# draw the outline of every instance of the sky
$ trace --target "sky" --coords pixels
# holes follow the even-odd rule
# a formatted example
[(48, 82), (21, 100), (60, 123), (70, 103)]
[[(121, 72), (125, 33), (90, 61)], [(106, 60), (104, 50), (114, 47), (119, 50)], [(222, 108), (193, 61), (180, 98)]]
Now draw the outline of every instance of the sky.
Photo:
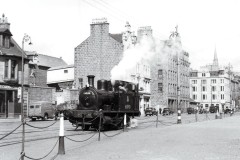
[(133, 30), (136, 34), (138, 28), (144, 26), (151, 26), (155, 37), (159, 39), (166, 40), (172, 31), (175, 31), (175, 26), (178, 25), (178, 31), (181, 37), (183, 49), (189, 53), (189, 59), (191, 64), (190, 68), (197, 69), (201, 66), (212, 63), (214, 56), (215, 46), (216, 48), (219, 64), (225, 66), (231, 64), (234, 71), (240, 71), (240, 0), (9, 0), (7, 1), (2, 1), (0, 7), (0, 15), (4, 13), (11, 25), (10, 30), (13, 35), (14, 40), (21, 46), (24, 33), (28, 34), (31, 38), (33, 45), (24, 44), (25, 50), (34, 51), (38, 53), (56, 57), (61, 57), (69, 64), (74, 64), (74, 48), (83, 42), (90, 34), (90, 25), (93, 19), (106, 17), (110, 25), (109, 26), (110, 33), (122, 33), (127, 20), (130, 24)]

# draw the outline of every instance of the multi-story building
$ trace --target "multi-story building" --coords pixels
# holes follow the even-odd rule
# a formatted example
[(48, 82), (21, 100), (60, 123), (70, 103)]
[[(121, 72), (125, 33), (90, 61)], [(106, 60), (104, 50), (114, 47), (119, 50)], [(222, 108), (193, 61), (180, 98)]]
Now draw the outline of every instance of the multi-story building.
[(106, 19), (94, 19), (90, 27), (90, 36), (79, 45), (75, 48), (74, 67), (75, 65), (74, 72), (74, 79), (77, 88), (83, 88), (87, 83), (87, 75), (95, 75), (95, 87), (97, 83), (96, 81), (100, 79), (110, 79), (111, 76), (110, 73), (113, 67), (119, 63), (122, 57), (123, 53), (123, 48), (124, 50), (122, 39), (122, 34), (113, 34), (109, 33), (109, 24)]
[[(139, 84), (140, 103), (140, 109), (142, 116), (146, 108), (151, 107), (151, 93), (150, 86), (151, 82), (150, 71), (150, 62), (146, 57), (142, 57), (141, 61), (137, 63), (134, 72), (131, 73), (132, 81)], [(137, 33), (137, 43), (139, 44), (144, 37), (147, 38), (153, 38), (152, 35), (152, 31), (151, 26), (145, 26), (143, 27), (139, 27)]]
[(186, 109), (189, 105), (189, 68), (190, 64), (189, 59), (189, 54), (183, 50), (181, 43), (181, 38), (176, 26), (176, 31), (171, 34), (168, 40), (163, 41), (163, 47), (161, 51), (157, 54), (155, 58), (151, 64), (151, 102), (152, 106), (157, 106), (161, 108), (168, 107), (176, 111), (178, 106), (182, 110)]
[(191, 98), (200, 103), (200, 107), (201, 107), (208, 110), (210, 106), (214, 106), (218, 107), (220, 112), (226, 107), (230, 108), (234, 108), (235, 106), (235, 100), (237, 96), (238, 81), (233, 80), (233, 75), (231, 71), (229, 66), (227, 67), (223, 67), (219, 66), (218, 61), (216, 49), (215, 48), (214, 59), (212, 64), (201, 67), (199, 71), (197, 70), (192, 70), (190, 73), (190, 94)]
[[(19, 102), (21, 91), (21, 83), (22, 67), (24, 67), (24, 71), (28, 71), (28, 62), (27, 57), (25, 53), (19, 46), (12, 37), (13, 36), (11, 32), (10, 31), (10, 23), (8, 23), (7, 18), (3, 14), (1, 19), (0, 17), (0, 117), (13, 117), (17, 116), (21, 114), (21, 102)], [(28, 85), (28, 76), (26, 72), (24, 72), (24, 78), (23, 85), (26, 86)], [(25, 96), (27, 92), (24, 90), (24, 107), (26, 110), (26, 98)], [(24, 66), (22, 66), (22, 57), (24, 60)]]

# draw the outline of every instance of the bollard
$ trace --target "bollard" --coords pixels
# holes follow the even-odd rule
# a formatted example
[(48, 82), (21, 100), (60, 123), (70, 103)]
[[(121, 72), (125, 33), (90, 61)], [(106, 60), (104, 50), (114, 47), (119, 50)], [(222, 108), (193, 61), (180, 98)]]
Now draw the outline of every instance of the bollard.
[(59, 138), (59, 145), (58, 154), (62, 155), (65, 154), (64, 139), (64, 116), (62, 112), (60, 115), (60, 123)]
[(196, 110), (195, 115), (195, 121), (197, 122), (198, 121), (197, 112)]
[(126, 130), (126, 121), (127, 123), (126, 116), (126, 112), (124, 115), (124, 124), (123, 131)]
[(222, 119), (222, 111), (220, 114), (220, 119)]
[(218, 119), (219, 118), (218, 113), (219, 113), (218, 110), (216, 112), (215, 119)]
[(181, 124), (181, 110), (179, 108), (178, 113), (177, 124)]
[(128, 117), (130, 118), (129, 124), (128, 122), (128, 127), (127, 128), (131, 129), (132, 125), (132, 117)]

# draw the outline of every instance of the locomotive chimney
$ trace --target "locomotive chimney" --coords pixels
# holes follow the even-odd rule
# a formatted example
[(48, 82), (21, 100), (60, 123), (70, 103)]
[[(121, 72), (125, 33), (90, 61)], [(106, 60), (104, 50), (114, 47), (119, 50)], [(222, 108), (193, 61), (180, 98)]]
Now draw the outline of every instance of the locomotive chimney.
[(94, 87), (94, 77), (96, 76), (92, 75), (88, 75), (87, 78), (88, 76), (88, 82), (89, 86)]

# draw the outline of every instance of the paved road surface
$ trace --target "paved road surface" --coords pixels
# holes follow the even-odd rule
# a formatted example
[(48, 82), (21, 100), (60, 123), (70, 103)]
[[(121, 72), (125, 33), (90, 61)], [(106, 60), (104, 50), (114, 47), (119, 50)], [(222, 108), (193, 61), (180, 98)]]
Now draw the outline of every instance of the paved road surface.
[(104, 137), (100, 142), (96, 141), (83, 145), (68, 148), (65, 155), (58, 155), (56, 159), (59, 160), (102, 160), (240, 160), (240, 115), (222, 119), (193, 123), (168, 126), (169, 127), (159, 128), (152, 127), (145, 129), (132, 129), (117, 136), (112, 138)]
[[(150, 117), (143, 117), (139, 118), (139, 127), (127, 131), (113, 137), (108, 137), (119, 133), (119, 131), (110, 131), (101, 133), (101, 140), (98, 142), (98, 133), (91, 131), (84, 132), (80, 131), (74, 131), (74, 129), (68, 121), (65, 121), (65, 135), (78, 134), (80, 135), (68, 136), (71, 140), (65, 138), (65, 155), (59, 155), (55, 156), (58, 152), (58, 142), (59, 122), (49, 128), (42, 130), (36, 129), (26, 126), (26, 140), (34, 140), (25, 143), (25, 151), (26, 155), (35, 159), (41, 158), (47, 154), (53, 147), (55, 143), (57, 145), (53, 150), (44, 160), (80, 160), (78, 159), (87, 160), (130, 160), (203, 160), (240, 160), (240, 126), (240, 114), (236, 113), (231, 117), (227, 115), (222, 119), (214, 119), (215, 114), (203, 115), (198, 115), (198, 122), (195, 122), (195, 115), (190, 115), (182, 114), (182, 120), (183, 124), (175, 124), (177, 119), (176, 115), (164, 117), (160, 115), (159, 120), (158, 128), (156, 128), (156, 116)], [(21, 143), (3, 146), (12, 140), (12, 142), (21, 140), (21, 128), (11, 135), (0, 141), (0, 160), (14, 160), (19, 159), (21, 148)], [(0, 130), (1, 136), (18, 126), (20, 122), (9, 122), (2, 120), (0, 122)], [(38, 122), (27, 122), (30, 124), (36, 126), (47, 126), (55, 121), (40, 121)], [(53, 137), (49, 139), (41, 139), (45, 137)], [(85, 141), (83, 142), (73, 142), (72, 140), (78, 141)], [(85, 142), (87, 138), (91, 138)]]

